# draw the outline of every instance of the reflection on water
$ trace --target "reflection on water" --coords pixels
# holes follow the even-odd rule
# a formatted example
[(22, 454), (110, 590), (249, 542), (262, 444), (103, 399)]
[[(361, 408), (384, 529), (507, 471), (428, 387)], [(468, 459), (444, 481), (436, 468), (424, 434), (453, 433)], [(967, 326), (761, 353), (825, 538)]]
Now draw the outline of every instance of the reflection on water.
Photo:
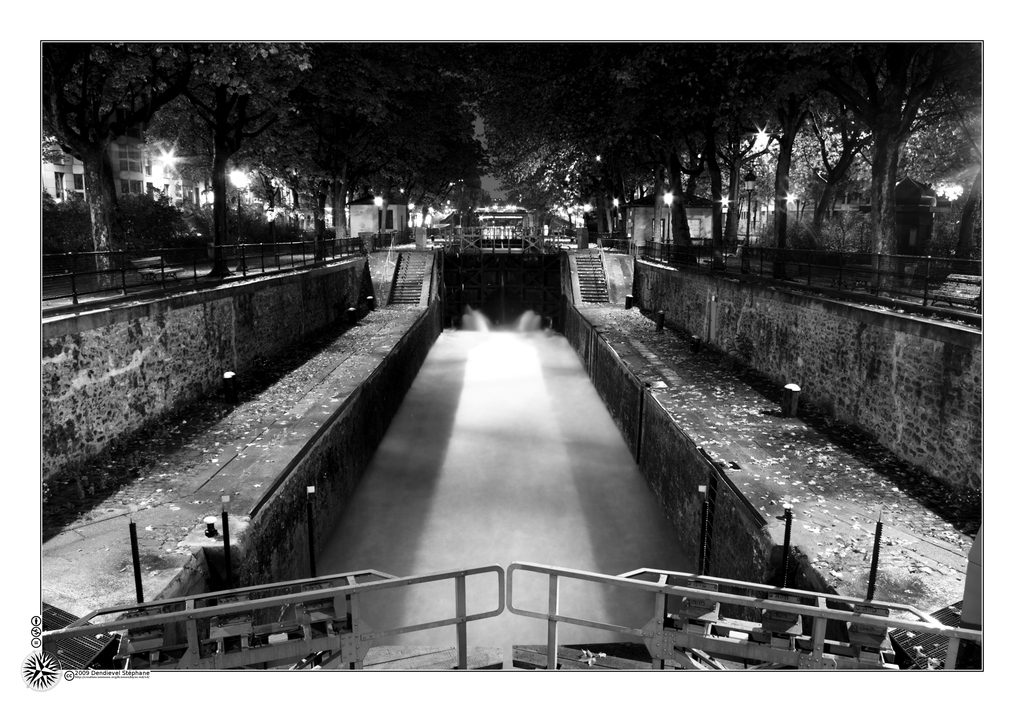
[[(401, 576), (523, 561), (616, 575), (642, 567), (687, 571), (693, 568), (679, 553), (674, 534), (567, 340), (551, 331), (539, 331), (540, 317), (532, 313), (524, 314), (510, 330), (445, 331), (434, 345), (339, 523), (322, 550), (316, 570), (325, 574), (370, 568)], [(401, 590), (363, 602), (360, 616), (374, 631), (455, 616), (454, 582), (445, 581), (418, 590)], [(560, 613), (576, 617), (640, 627), (653, 617), (653, 599), (617, 589), (567, 581), (560, 584)], [(492, 647), (544, 643), (546, 623), (507, 613), (469, 626), (469, 644)], [(515, 578), (515, 607), (546, 611), (549, 584), (542, 576), (520, 572)], [(468, 612), (480, 612), (497, 606), (495, 574), (468, 580)], [(454, 627), (409, 634), (377, 644), (455, 645)], [(613, 633), (560, 625), (560, 642), (599, 642), (617, 639)]]

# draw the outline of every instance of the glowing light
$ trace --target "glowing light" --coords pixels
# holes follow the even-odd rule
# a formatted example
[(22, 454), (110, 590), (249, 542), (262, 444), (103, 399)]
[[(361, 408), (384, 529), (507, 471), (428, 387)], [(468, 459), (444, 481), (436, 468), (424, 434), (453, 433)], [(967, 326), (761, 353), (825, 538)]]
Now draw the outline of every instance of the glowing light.
[(613, 206), (617, 208), (618, 206), (619, 208), (619, 200), (618, 198), (614, 198), (613, 201)]
[(240, 190), (245, 189), (249, 184), (249, 178), (243, 171), (236, 169), (230, 173), (231, 183)]
[(666, 206), (671, 206), (674, 198), (673, 193), (668, 192), (663, 195), (663, 201)]
[(380, 196), (375, 196), (374, 199), (374, 203), (376, 207), (381, 208), (383, 205), (383, 198)]
[(587, 203), (582, 206), (582, 208), (584, 213), (589, 213), (592, 209), (592, 205), (588, 203)]

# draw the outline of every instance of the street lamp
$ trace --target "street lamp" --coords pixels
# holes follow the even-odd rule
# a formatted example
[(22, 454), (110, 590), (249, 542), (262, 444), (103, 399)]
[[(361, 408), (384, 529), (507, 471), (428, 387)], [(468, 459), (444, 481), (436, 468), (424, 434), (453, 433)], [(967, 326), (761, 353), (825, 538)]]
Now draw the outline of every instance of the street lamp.
[(671, 206), (672, 206), (674, 197), (672, 192), (666, 192), (663, 196), (663, 201), (668, 210), (668, 228), (667, 235), (663, 235), (663, 242), (671, 242), (672, 218), (672, 213)]
[(749, 271), (749, 257), (748, 253), (750, 234), (750, 224), (752, 209), (752, 193), (756, 184), (756, 176), (752, 170), (744, 177), (744, 187), (748, 194), (748, 204), (746, 234), (744, 248), (742, 252), (741, 267), (741, 272), (745, 273)]
[(230, 177), (231, 182), (236, 188), (238, 192), (237, 198), (238, 222), (238, 241), (240, 245), (243, 242), (242, 237), (242, 213), (241, 198), (242, 192), (249, 184), (249, 179), (245, 173), (240, 170), (236, 169), (231, 172)]

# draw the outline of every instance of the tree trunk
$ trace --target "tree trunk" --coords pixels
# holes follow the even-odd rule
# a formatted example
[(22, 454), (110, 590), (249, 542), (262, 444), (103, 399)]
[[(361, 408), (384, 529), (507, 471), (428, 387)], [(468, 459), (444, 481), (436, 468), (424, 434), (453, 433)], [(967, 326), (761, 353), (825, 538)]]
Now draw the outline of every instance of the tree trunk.
[(111, 214), (117, 203), (107, 149), (98, 147), (82, 155), (83, 159), (86, 185), (89, 186), (88, 199), (91, 226), (92, 246), (95, 253), (93, 267), (97, 273), (97, 286), (110, 286), (116, 279), (109, 272), (114, 266), (108, 253), (112, 248), (112, 235)]
[(231, 274), (226, 262), (223, 252), (223, 247), (228, 241), (227, 218), (227, 166), (229, 155), (217, 142), (214, 155), (212, 180), (214, 196), (213, 221), (214, 241), (214, 259), (212, 268), (209, 276), (215, 279), (221, 279)]
[(780, 145), (775, 184), (775, 228), (777, 253), (773, 265), (773, 276), (780, 279), (785, 279), (785, 250), (787, 246), (789, 179), (794, 142), (806, 115), (806, 111), (801, 109), (801, 98), (790, 95), (784, 104), (780, 106), (777, 112), (783, 131), (779, 141)]
[(325, 213), (326, 203), (330, 189), (330, 183), (326, 181), (322, 181), (315, 185), (316, 195), (316, 206), (314, 218), (315, 231), (314, 246), (314, 260), (319, 261), (324, 259), (326, 253), (324, 239), (325, 241)]
[(670, 189), (674, 197), (671, 207), (671, 215), (672, 231), (671, 240), (672, 244), (691, 245), (691, 238), (686, 217), (686, 202), (682, 182), (682, 166), (677, 153), (674, 149), (670, 149), (668, 157)]
[(712, 197), (712, 246), (713, 254), (712, 269), (724, 269), (723, 238), (723, 227), (721, 214), (722, 194), (722, 174), (721, 167), (718, 161), (715, 145), (715, 134), (713, 128), (708, 128), (705, 133), (705, 154), (710, 178)]
[(871, 203), (871, 229), (873, 237), (873, 248), (877, 256), (877, 267), (879, 274), (877, 283), (879, 293), (885, 294), (892, 290), (896, 281), (896, 260), (893, 256), (897, 254), (895, 207), (893, 192), (897, 177), (899, 154), (904, 141), (898, 138), (896, 131), (885, 123), (880, 121), (874, 132), (875, 141), (872, 158)]
[(739, 193), (740, 160), (734, 159), (730, 164), (728, 198), (724, 240), (724, 244), (734, 246), (738, 244), (739, 212), (739, 201), (736, 197)]
[(968, 195), (961, 217), (958, 239), (955, 255), (957, 259), (969, 259), (973, 251), (973, 241), (975, 216), (981, 190), (982, 172), (979, 170), (975, 177)]

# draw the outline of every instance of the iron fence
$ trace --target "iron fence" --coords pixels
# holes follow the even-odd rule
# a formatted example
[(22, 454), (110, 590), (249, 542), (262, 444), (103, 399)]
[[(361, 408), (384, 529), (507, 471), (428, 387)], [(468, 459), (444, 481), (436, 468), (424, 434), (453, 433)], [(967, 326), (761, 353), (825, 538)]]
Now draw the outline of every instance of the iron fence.
[(650, 242), (639, 246), (626, 239), (603, 238), (599, 244), (608, 249), (676, 267), (713, 270), (781, 281), (797, 286), (846, 298), (871, 297), (899, 306), (949, 309), (973, 315), (982, 314), (982, 261), (950, 258), (758, 247), (739, 247), (733, 254), (707, 245), (678, 245)]
[(232, 274), (241, 277), (296, 269), (376, 249), (376, 243), (350, 237), (289, 242), (237, 244), (199, 247), (138, 249), (101, 252), (75, 252), (60, 254), (44, 254), (42, 261), (42, 300), (45, 306), (59, 306), (66, 303), (76, 305), (84, 298), (96, 299), (164, 291), (170, 288), (207, 283), (215, 263), (215, 251), (219, 249), (221, 261)]

